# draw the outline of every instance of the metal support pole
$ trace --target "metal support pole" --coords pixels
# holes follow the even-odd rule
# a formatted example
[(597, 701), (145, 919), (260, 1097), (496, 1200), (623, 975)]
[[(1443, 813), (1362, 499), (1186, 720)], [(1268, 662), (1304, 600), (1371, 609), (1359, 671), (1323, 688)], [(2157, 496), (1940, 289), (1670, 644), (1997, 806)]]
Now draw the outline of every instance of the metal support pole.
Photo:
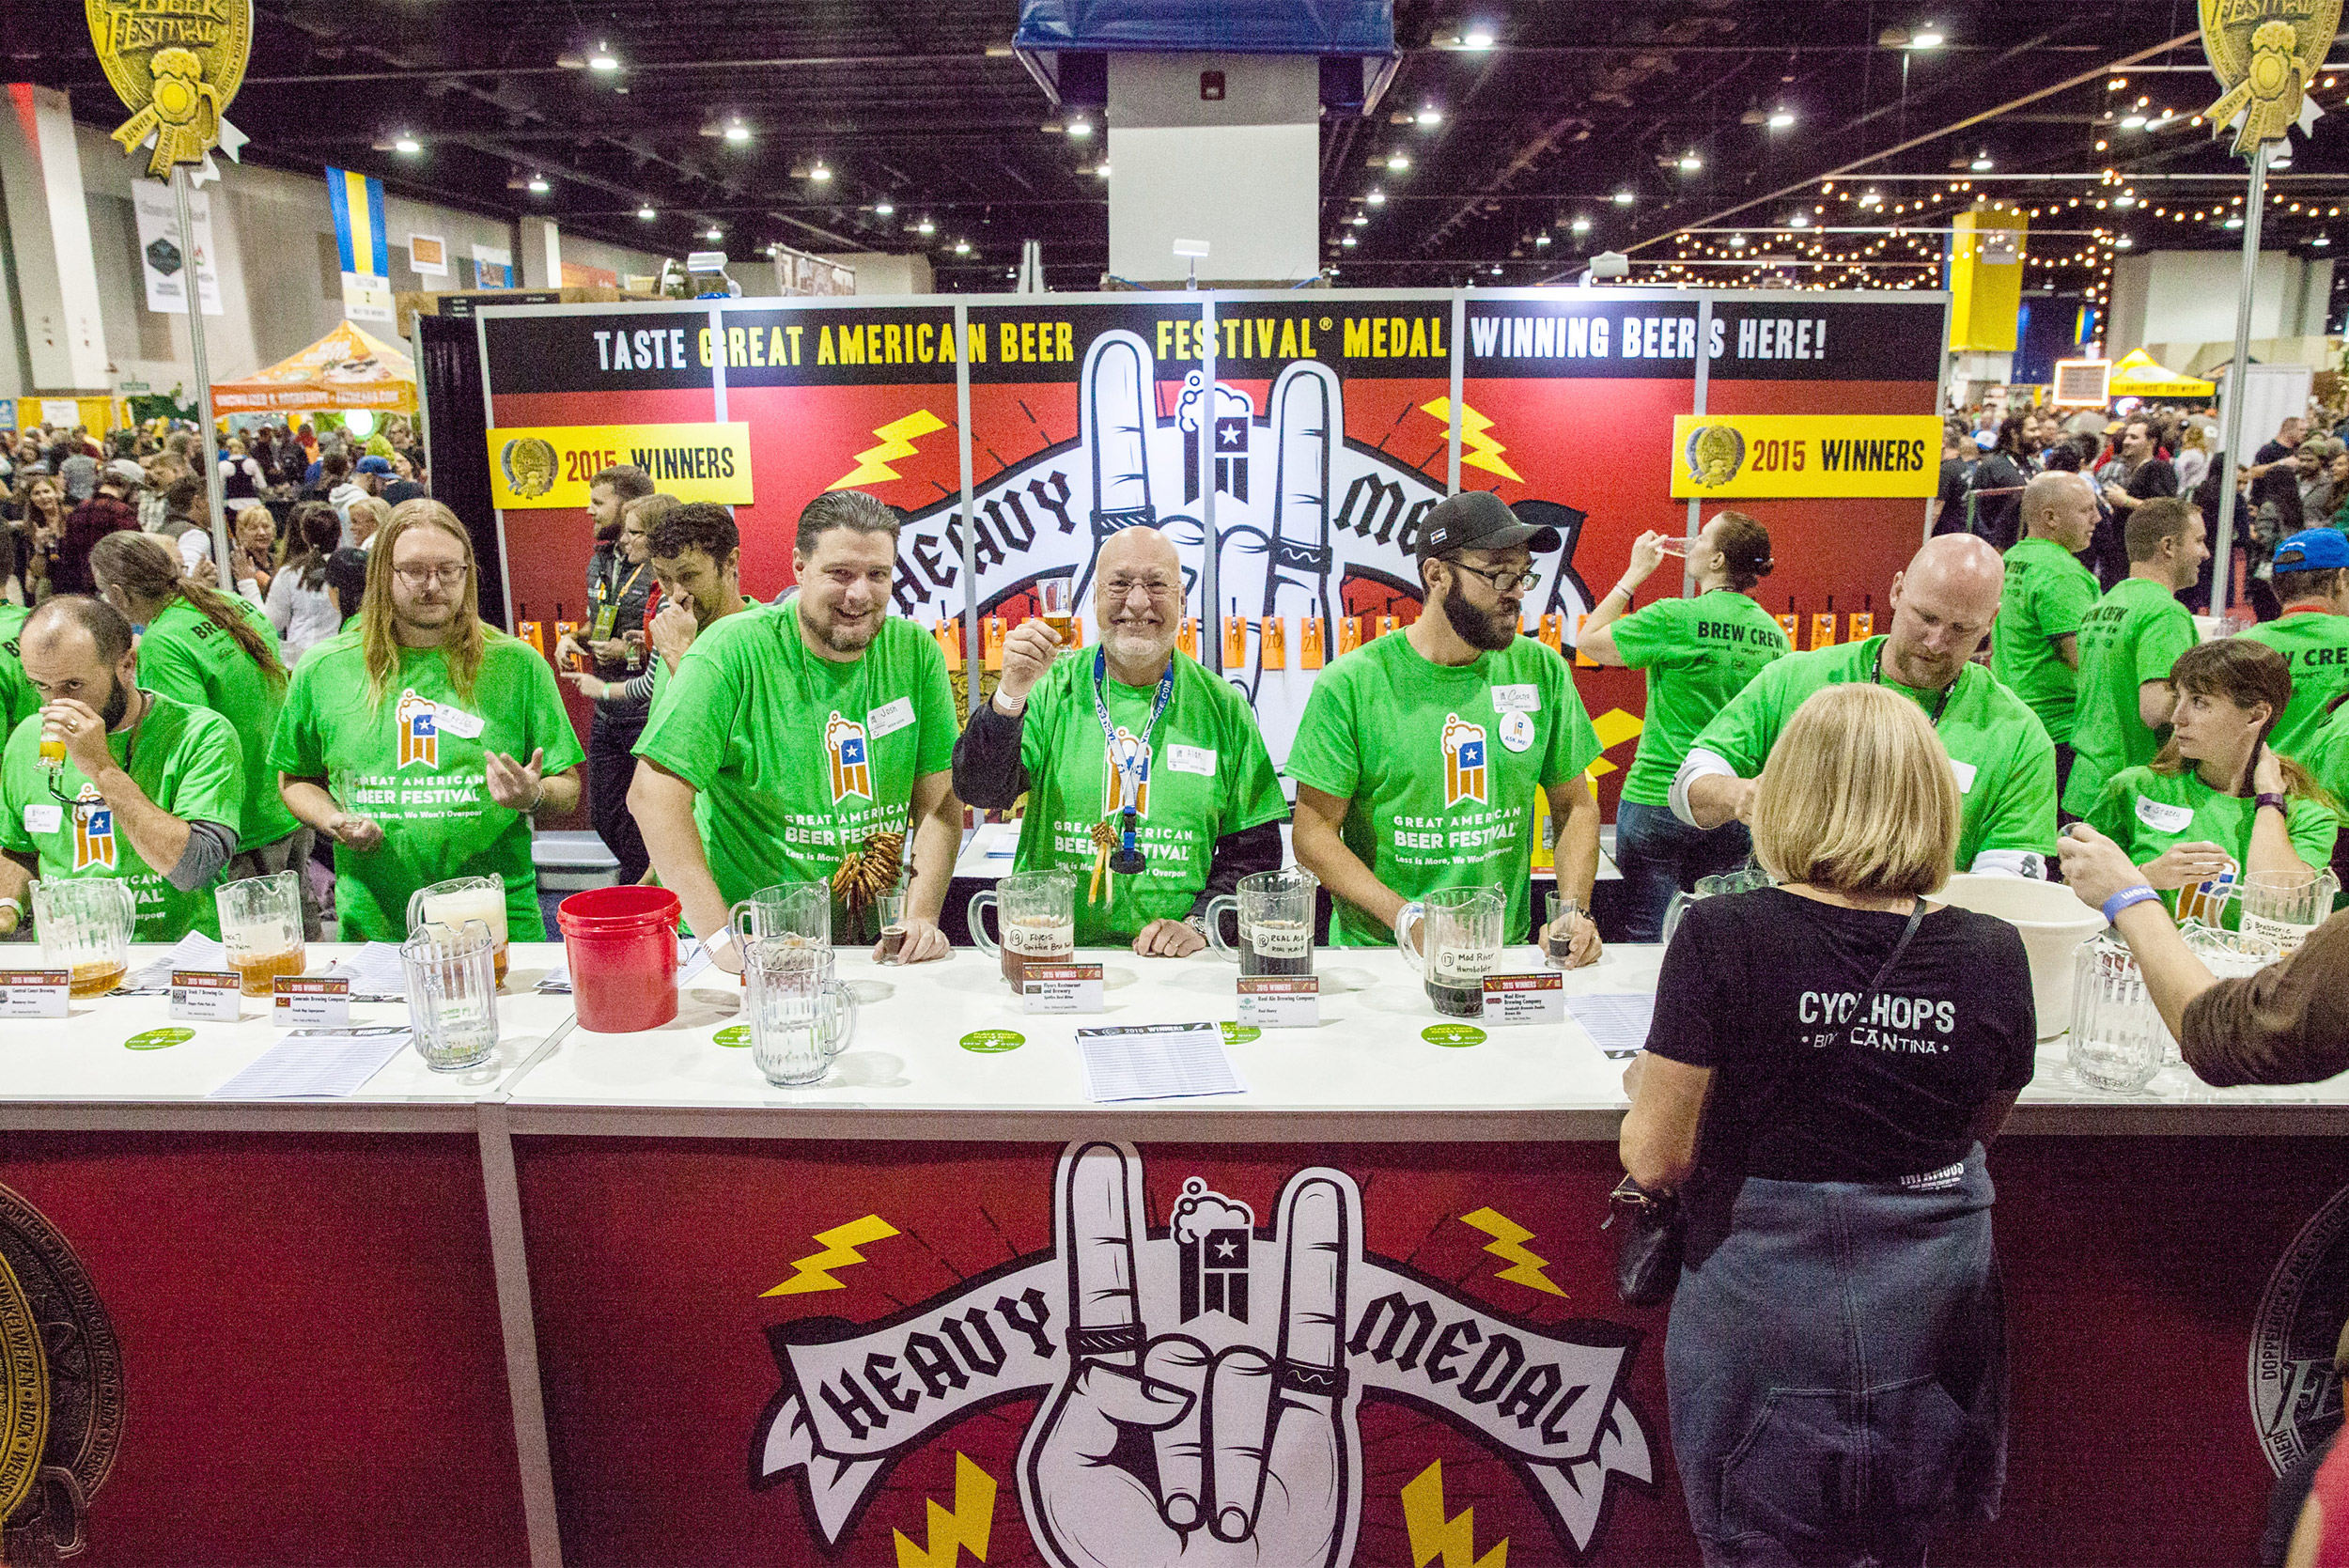
[(222, 470), (209, 376), (205, 329), (202, 318), (201, 289), (193, 223), (188, 164), (175, 163), (170, 173), (185, 269), (184, 300), (186, 303), (201, 423), (199, 441), (211, 519), (214, 562), (222, 593), (236, 594), (232, 531), (225, 511), (225, 476)]
[(2263, 204), (2263, 186), (2273, 143), (2261, 143), (2251, 162), (2244, 221), (2243, 256), (2232, 359), (2222, 401), (2223, 440), (2218, 510), (2213, 551), (2213, 570), (2210, 614), (2223, 617), (2232, 582), (2232, 550), (2243, 412), (2243, 395)]

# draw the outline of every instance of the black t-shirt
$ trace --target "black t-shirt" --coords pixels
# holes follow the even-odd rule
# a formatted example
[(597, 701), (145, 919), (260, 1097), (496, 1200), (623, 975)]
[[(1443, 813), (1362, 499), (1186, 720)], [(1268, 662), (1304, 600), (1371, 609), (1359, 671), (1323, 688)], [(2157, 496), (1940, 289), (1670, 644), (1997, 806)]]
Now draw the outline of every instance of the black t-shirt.
[(2254, 455), (2252, 466), (2263, 466), (2279, 461), (2293, 455), (2294, 449), (2272, 440), (2260, 447)]
[(2033, 1076), (2036, 1029), (2030, 971), (2019, 932), (2005, 922), (1951, 906), (1927, 914), (1863, 1020), (1842, 1028), (1901, 937), (1907, 916), (1831, 906), (1776, 888), (1690, 903), (1663, 960), (1648, 1049), (1676, 1062), (1714, 1069), (1699, 1161), (1707, 1172), (1796, 1181), (1882, 1181), (1939, 1169), (1965, 1157), (1975, 1114), (1995, 1094), (2020, 1090)]

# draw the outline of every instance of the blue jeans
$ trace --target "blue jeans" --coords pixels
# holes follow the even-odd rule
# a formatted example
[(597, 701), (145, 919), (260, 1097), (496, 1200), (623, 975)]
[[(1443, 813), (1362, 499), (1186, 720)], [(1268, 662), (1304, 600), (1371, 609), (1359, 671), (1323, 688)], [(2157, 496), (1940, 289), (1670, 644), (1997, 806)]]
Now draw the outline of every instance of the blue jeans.
[(1709, 831), (1682, 823), (1669, 808), (1623, 800), (1618, 805), (1614, 858), (1626, 884), (1620, 941), (1653, 942), (1659, 940), (1664, 914), (1674, 891), (1691, 891), (1697, 878), (1732, 872), (1744, 864), (1751, 852), (1750, 833), (1744, 824), (1733, 821)]

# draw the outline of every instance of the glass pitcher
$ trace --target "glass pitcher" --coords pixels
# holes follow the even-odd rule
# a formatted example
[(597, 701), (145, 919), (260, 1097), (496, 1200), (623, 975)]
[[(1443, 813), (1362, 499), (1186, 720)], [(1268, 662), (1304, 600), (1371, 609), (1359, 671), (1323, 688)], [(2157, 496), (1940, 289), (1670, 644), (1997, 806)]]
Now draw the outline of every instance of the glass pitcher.
[(307, 967), (300, 893), (300, 872), (288, 871), (229, 882), (215, 890), (215, 904), (228, 965), (240, 975), (241, 996), (270, 997), (277, 976), (300, 976)]
[(828, 882), (778, 883), (756, 892), (734, 906), (730, 915), (737, 936), (744, 945), (754, 940), (774, 939), (829, 949), (832, 943), (832, 892)]
[(779, 1086), (804, 1086), (820, 1081), (853, 1037), (858, 1018), (857, 1003), (849, 987), (834, 976), (834, 955), (829, 947), (777, 939), (761, 939), (747, 944), (744, 955), (753, 1057), (767, 1080)]
[[(1213, 897), (1206, 910), (1206, 934), (1217, 952), (1227, 957), (1237, 957), (1242, 977), (1312, 975), (1313, 943), (1319, 880), (1312, 871), (1294, 865), (1245, 876), (1237, 882), (1236, 893)], [(1221, 917), (1226, 909), (1237, 912), (1238, 944), (1236, 949), (1224, 942)]]
[(494, 931), (475, 918), (457, 926), (428, 921), (416, 928), (400, 949), (413, 1045), (429, 1068), (437, 1072), (460, 1072), (479, 1065), (493, 1056), (498, 1039), (496, 995), (499, 986), (492, 954), (500, 950)]
[(2234, 888), (2240, 909), (2239, 926), (2244, 932), (2259, 935), (2276, 943), (2279, 955), (2290, 956), (2315, 927), (2328, 919), (2341, 885), (2333, 872), (2327, 868), (2319, 870), (2252, 871), (2243, 875)]
[(2169, 1036), (2127, 945), (2107, 934), (2082, 943), (2076, 955), (2073, 1018), (2069, 1040), (2069, 1060), (2075, 1075), (2088, 1087), (2118, 1094), (2138, 1094), (2157, 1076), (2165, 1063)]
[(494, 940), (493, 971), (497, 986), (504, 987), (508, 969), (508, 932), (505, 884), (498, 874), (447, 879), (418, 890), (409, 900), (406, 922), (412, 935), (428, 922), (456, 929), (472, 920), (484, 924)]
[(69, 878), (50, 877), (35, 882), (31, 890), (35, 921), (45, 964), (70, 971), (70, 996), (78, 1000), (104, 995), (117, 986), (129, 969), (129, 947), (135, 922), (135, 897), (126, 881), (109, 876)]
[[(998, 956), (1003, 978), (1018, 993), (1029, 965), (1066, 964), (1074, 957), (1074, 876), (1064, 871), (1008, 875), (1001, 878), (995, 888), (975, 893), (968, 905), (968, 922), (974, 942), (989, 955)], [(1003, 935), (1000, 942), (988, 938), (982, 923), (982, 910), (995, 905)]]
[(1675, 892), (1669, 903), (1662, 923), (1659, 940), (1669, 944), (1688, 904), (1698, 899), (1732, 894), (1774, 885), (1774, 877), (1757, 863), (1750, 863), (1734, 871), (1697, 879), (1690, 891)]
[(1483, 981), (1500, 960), (1506, 901), (1498, 886), (1437, 889), (1423, 899), (1423, 915), (1414, 916), (1408, 910), (1397, 924), (1396, 943), (1414, 969), (1423, 974), (1426, 992), (1439, 1014), (1457, 1017), (1482, 1017), (1484, 1011)]

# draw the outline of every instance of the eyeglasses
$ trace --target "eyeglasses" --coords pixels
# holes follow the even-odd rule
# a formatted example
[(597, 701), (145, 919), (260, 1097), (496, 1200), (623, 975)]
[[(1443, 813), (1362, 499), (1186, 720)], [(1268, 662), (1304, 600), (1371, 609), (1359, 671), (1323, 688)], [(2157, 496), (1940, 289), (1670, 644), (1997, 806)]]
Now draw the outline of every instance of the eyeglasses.
[(1152, 600), (1159, 600), (1178, 596), (1181, 590), (1178, 584), (1159, 580), (1140, 580), (1120, 577), (1107, 580), (1101, 585), (1112, 601), (1122, 603), (1137, 589), (1143, 591)]
[(1478, 568), (1455, 558), (1442, 557), (1446, 564), (1462, 572), (1485, 580), (1500, 593), (1529, 591), (1540, 582), (1540, 574), (1529, 568), (1511, 569), (1506, 567), (1488, 569)]
[(433, 586), (436, 582), (455, 586), (460, 584), (466, 580), (470, 568), (461, 562), (436, 566), (406, 566), (395, 567), (396, 575), (412, 589), (422, 590)]

